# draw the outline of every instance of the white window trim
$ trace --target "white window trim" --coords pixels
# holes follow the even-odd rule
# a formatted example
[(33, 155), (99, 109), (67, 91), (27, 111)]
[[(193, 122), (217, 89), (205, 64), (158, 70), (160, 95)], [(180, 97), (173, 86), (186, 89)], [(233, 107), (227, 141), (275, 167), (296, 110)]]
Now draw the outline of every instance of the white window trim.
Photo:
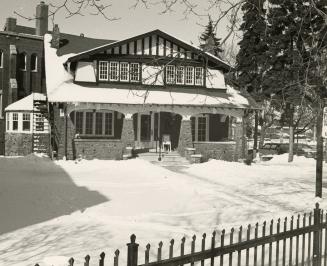
[[(202, 67), (195, 67), (194, 73), (194, 77), (195, 85), (202, 86), (203, 86), (204, 80), (204, 76), (203, 74), (204, 72)], [(196, 74), (198, 70), (202, 71), (200, 73), (201, 80), (199, 77), (198, 79)]]
[[(166, 68), (166, 84), (170, 84), (169, 85), (177, 83), (176, 82), (176, 69), (175, 65), (167, 65)], [(169, 71), (171, 70), (168, 68), (171, 68), (174, 76), (173, 75), (173, 80), (169, 80), (168, 70)]]
[[(7, 112), (6, 115), (6, 132), (15, 133), (24, 133), (31, 134), (33, 129), (33, 113), (29, 112)], [(23, 114), (30, 114), (30, 116), (29, 123), (30, 121), (30, 126), (29, 130), (23, 130)], [(13, 114), (16, 113), (18, 114), (18, 126), (17, 130), (13, 130)], [(47, 121), (44, 117), (44, 131), (36, 131), (39, 133), (46, 133), (48, 132), (46, 129), (47, 125)]]
[[(209, 115), (207, 114), (199, 114), (194, 116), (195, 120), (195, 135), (194, 142), (208, 142), (209, 140)], [(198, 118), (200, 117), (205, 117), (206, 119), (206, 139), (203, 141), (199, 141), (198, 138)]]
[(132, 79), (132, 77), (133, 73), (131, 71), (130, 76), (130, 82), (131, 82), (135, 83), (140, 82), (140, 64), (138, 63), (130, 63), (130, 68), (128, 69), (133, 69), (132, 65), (133, 67), (133, 65), (137, 65), (137, 80)]
[[(22, 131), (25, 132), (31, 132), (32, 124), (31, 119), (32, 115), (33, 114), (29, 112), (26, 112), (22, 113)], [(24, 130), (23, 125), (23, 124), (25, 121), (29, 121), (29, 128), (28, 130)], [(28, 120), (24, 120), (24, 114), (27, 115), (29, 115), (29, 119)]]
[[(99, 81), (108, 81), (109, 75), (109, 66), (107, 61), (99, 61), (99, 72), (98, 70), (99, 74), (98, 72)], [(101, 69), (100, 71), (101, 65), (102, 63), (106, 64), (107, 70), (106, 69), (106, 74), (107, 78), (103, 79), (105, 78), (101, 78)]]
[[(117, 61), (110, 61), (109, 64), (109, 80), (112, 81), (119, 81), (119, 73), (120, 71), (119, 66), (119, 62)], [(116, 78), (111, 78), (111, 71), (112, 65), (116, 65), (117, 67), (116, 71), (117, 75)]]
[[(184, 78), (185, 82), (185, 85), (194, 85), (194, 67), (192, 66), (186, 66), (185, 69), (185, 74)], [(186, 70), (191, 69), (192, 69), (192, 80), (191, 82), (187, 82), (187, 75), (188, 71)]]
[[(99, 110), (95, 111), (91, 110), (78, 110), (74, 111), (74, 123), (76, 123), (76, 113), (79, 112), (83, 112), (82, 133), (79, 133), (80, 136), (91, 137), (114, 137), (115, 131), (114, 133), (115, 120), (114, 111)], [(109, 134), (105, 134), (105, 115), (107, 113), (111, 113), (112, 115), (112, 119), (111, 132), (110, 136)], [(86, 134), (86, 114), (87, 112), (91, 112), (93, 113), (92, 120), (92, 134)], [(95, 134), (96, 130), (96, 113), (102, 113), (102, 134)]]
[[(120, 79), (120, 81), (125, 82), (129, 82), (130, 78), (129, 72), (130, 70), (130, 66), (128, 62), (120, 62), (119, 71), (120, 71), (119, 75)], [(126, 80), (122, 79), (122, 68), (123, 70), (122, 65), (127, 65), (127, 75), (126, 73), (127, 78)]]
[[(184, 70), (185, 72), (185, 67), (183, 66), (177, 66), (176, 69), (176, 84), (179, 85), (184, 85), (184, 79), (185, 75)], [(180, 68), (182, 71), (181, 82), (178, 82), (178, 77), (177, 79), (178, 75), (178, 72)]]

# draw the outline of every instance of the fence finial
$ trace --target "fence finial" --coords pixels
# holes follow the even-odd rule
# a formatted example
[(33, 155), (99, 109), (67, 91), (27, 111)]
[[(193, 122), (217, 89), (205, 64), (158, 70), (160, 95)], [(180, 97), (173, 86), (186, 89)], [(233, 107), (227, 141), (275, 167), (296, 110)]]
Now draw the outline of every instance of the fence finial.
[(85, 259), (84, 266), (89, 266), (90, 256), (88, 255), (86, 255), (84, 259)]
[(68, 262), (69, 264), (69, 266), (73, 266), (74, 264), (74, 258), (70, 258)]
[(133, 233), (130, 237), (131, 243), (135, 243), (136, 239), (136, 235), (134, 234)]
[(317, 201), (315, 205), (316, 209), (319, 209), (319, 203)]

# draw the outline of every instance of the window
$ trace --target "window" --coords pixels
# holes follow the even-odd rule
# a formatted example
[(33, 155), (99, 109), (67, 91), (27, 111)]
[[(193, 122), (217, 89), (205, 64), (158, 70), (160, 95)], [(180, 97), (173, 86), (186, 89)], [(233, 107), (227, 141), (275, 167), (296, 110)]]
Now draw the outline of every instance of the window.
[(100, 61), (99, 64), (99, 80), (108, 80), (108, 62), (102, 61)]
[(17, 131), (18, 129), (18, 113), (13, 113), (12, 116), (12, 129), (13, 131)]
[(203, 68), (201, 67), (196, 67), (195, 70), (195, 85), (197, 85), (202, 86), (203, 84)]
[(177, 66), (176, 73), (176, 84), (184, 84), (184, 67), (182, 66)]
[(6, 130), (9, 131), (10, 131), (10, 115), (8, 112), (6, 115), (6, 123), (7, 121), (6, 126)]
[(3, 109), (2, 111), (3, 105), (3, 97), (2, 90), (0, 90), (0, 118), (3, 118)]
[(130, 81), (133, 82), (139, 82), (140, 80), (140, 76), (139, 78), (140, 72), (140, 68), (138, 63), (131, 63), (130, 66)]
[(206, 127), (207, 118), (205, 117), (198, 117), (198, 128), (197, 126), (198, 134), (198, 141), (206, 141), (206, 133), (207, 125)]
[(190, 66), (186, 66), (185, 71), (185, 84), (188, 85), (193, 85), (194, 83), (194, 67)]
[(30, 131), (30, 113), (23, 113), (23, 119), (22, 130), (25, 131)]
[(0, 68), (3, 68), (4, 54), (2, 50), (0, 50)]
[(25, 53), (20, 53), (18, 59), (19, 69), (25, 71), (26, 69), (26, 65), (27, 57)]
[(84, 113), (82, 112), (76, 112), (76, 115), (74, 120), (75, 122), (75, 129), (77, 134), (83, 134), (83, 121)]
[(37, 131), (44, 131), (44, 118), (42, 114), (35, 114), (35, 124), (36, 122), (35, 129)]
[(114, 136), (114, 112), (108, 111), (79, 111), (71, 113), (71, 118), (75, 123), (75, 129), (77, 134), (85, 135), (100, 136)]
[(121, 62), (120, 65), (120, 81), (129, 81), (129, 64), (126, 62)]
[(93, 134), (93, 112), (86, 112), (85, 123), (85, 134)]
[(204, 115), (206, 114), (197, 116), (191, 118), (191, 122), (192, 138), (193, 141), (208, 141), (209, 139), (209, 119), (208, 115)]
[(95, 128), (95, 134), (98, 135), (102, 135), (103, 131), (103, 113), (96, 113)]
[(38, 59), (36, 54), (32, 54), (31, 57), (31, 71), (37, 72), (37, 69)]
[(113, 113), (106, 113), (105, 116), (105, 135), (109, 135), (109, 136), (113, 135)]
[(118, 73), (119, 63), (117, 62), (110, 62), (110, 78), (109, 76), (110, 81), (118, 81), (119, 79), (119, 71)]
[(169, 84), (175, 84), (175, 66), (173, 65), (167, 65), (166, 68), (166, 83)]

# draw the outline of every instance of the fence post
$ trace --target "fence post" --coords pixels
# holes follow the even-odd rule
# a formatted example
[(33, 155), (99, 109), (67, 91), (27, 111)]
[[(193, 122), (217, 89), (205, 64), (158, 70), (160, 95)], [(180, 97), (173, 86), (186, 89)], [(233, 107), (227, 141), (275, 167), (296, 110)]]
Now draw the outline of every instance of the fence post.
[(316, 206), (314, 210), (314, 225), (316, 226), (315, 230), (313, 234), (313, 266), (321, 266), (321, 262), (320, 245), (320, 227), (319, 229), (320, 224), (321, 218), (320, 219), (321, 210), (318, 203), (316, 203)]
[(128, 248), (127, 253), (127, 266), (137, 266), (138, 262), (138, 248), (139, 244), (135, 243), (136, 237), (133, 233), (130, 238), (131, 242), (127, 244)]

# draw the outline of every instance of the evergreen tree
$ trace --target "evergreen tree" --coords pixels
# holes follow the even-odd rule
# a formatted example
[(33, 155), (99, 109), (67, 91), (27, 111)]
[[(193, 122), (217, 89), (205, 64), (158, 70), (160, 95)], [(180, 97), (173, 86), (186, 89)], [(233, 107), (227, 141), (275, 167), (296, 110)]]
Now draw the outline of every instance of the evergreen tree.
[(201, 49), (202, 49), (209, 52), (218, 57), (220, 57), (220, 53), (224, 50), (221, 49), (221, 45), (220, 43), (221, 39), (216, 37), (216, 35), (214, 27), (213, 22), (209, 16), (209, 21), (207, 27), (206, 25), (205, 31), (201, 34), (200, 39), (201, 44), (200, 45)]
[[(258, 102), (269, 104), (265, 110), (275, 110), (266, 99), (270, 99), (270, 95), (266, 95), (262, 93), (263, 90), (262, 85), (265, 72), (267, 67), (266, 62), (266, 53), (268, 49), (266, 41), (266, 11), (263, 7), (267, 0), (247, 0), (242, 6), (243, 18), (243, 22), (240, 27), (243, 34), (241, 41), (239, 43), (240, 48), (236, 60), (236, 69), (237, 81), (240, 87), (246, 89)], [(265, 128), (270, 126), (274, 121), (274, 113), (265, 112), (265, 117), (261, 121), (261, 137), (262, 141), (260, 142), (261, 146), (263, 143)], [(258, 120), (258, 116), (256, 113), (255, 118), (254, 141), (254, 149), (257, 148)]]

